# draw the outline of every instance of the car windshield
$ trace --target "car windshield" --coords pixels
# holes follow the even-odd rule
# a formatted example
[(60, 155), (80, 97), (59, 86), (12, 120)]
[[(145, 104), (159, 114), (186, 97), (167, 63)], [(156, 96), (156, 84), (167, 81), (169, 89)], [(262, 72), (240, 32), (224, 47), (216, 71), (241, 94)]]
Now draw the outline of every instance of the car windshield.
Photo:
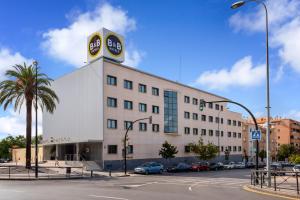
[(145, 163), (140, 166), (142, 167), (147, 167), (151, 166), (151, 163)]

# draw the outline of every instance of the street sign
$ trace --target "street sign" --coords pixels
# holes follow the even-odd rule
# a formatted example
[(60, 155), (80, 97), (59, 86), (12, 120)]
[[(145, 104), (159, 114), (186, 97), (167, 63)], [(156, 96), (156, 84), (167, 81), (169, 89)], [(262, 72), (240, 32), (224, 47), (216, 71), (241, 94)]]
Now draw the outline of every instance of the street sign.
[(251, 132), (251, 139), (254, 140), (261, 140), (261, 132), (259, 130), (255, 130)]

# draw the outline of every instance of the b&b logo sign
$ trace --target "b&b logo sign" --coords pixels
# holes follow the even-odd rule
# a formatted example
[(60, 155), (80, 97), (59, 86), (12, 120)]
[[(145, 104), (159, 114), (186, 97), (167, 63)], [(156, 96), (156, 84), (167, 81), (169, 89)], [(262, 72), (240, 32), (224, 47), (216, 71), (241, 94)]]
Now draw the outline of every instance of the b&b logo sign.
[(112, 34), (109, 34), (106, 38), (106, 47), (109, 53), (113, 56), (118, 56), (122, 54), (123, 46), (122, 48), (122, 43), (118, 37)]
[(89, 48), (88, 50), (91, 57), (93, 57), (97, 56), (100, 51), (101, 51), (101, 47), (102, 43), (101, 36), (99, 33), (95, 33), (90, 39), (88, 44)]

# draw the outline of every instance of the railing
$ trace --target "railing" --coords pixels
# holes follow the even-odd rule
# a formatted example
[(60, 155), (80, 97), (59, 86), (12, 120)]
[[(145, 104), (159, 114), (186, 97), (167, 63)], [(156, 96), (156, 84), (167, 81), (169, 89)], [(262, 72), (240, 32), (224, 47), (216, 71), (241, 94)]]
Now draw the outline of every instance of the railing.
[[(271, 188), (275, 191), (284, 191), (282, 190), (289, 191), (295, 191), (299, 196), (299, 178), (300, 172), (277, 170), (271, 170), (270, 175), (271, 173)], [(258, 187), (263, 188), (267, 187), (267, 179), (266, 181), (267, 175), (267, 171), (263, 170), (253, 170), (251, 173), (251, 185)]]
[[(39, 166), (39, 179), (65, 179), (90, 177), (91, 175), (88, 173), (84, 173), (83, 167), (58, 167), (48, 166), (50, 167), (43, 166)], [(0, 179), (23, 179), (27, 180), (30, 179), (35, 179), (35, 167), (33, 166), (29, 169), (25, 168), (25, 166), (5, 165), (7, 166), (0, 166)]]

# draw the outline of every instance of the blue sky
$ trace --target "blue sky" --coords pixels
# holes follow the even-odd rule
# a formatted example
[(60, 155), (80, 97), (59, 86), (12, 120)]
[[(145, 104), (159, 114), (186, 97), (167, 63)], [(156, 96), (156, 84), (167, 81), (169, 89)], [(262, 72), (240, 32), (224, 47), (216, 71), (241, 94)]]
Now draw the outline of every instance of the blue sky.
[[(12, 65), (23, 61), (30, 63), (34, 59), (38, 60), (42, 70), (54, 79), (83, 65), (86, 60), (85, 43), (88, 34), (104, 26), (124, 35), (126, 39), (126, 64), (136, 67), (142, 70), (230, 98), (247, 106), (258, 116), (263, 116), (265, 112), (265, 44), (264, 17), (262, 7), (251, 2), (238, 10), (230, 10), (232, 0), (209, 0), (205, 1), (193, 0), (184, 1), (160, 0), (144, 1), (132, 0), (128, 1), (122, 0), (101, 1), (93, 0), (44, 1), (32, 0), (25, 1), (9, 0), (1, 3), (0, 12), (0, 80), (4, 79), (3, 73)], [(270, 59), (272, 116), (280, 116), (300, 119), (300, 86), (299, 82), (300, 74), (300, 0), (270, 0), (266, 1), (270, 14)], [(22, 134), (25, 130), (24, 124), (25, 120), (23, 111), (20, 115), (10, 110), (6, 112), (0, 110), (0, 137), (10, 134)]]

